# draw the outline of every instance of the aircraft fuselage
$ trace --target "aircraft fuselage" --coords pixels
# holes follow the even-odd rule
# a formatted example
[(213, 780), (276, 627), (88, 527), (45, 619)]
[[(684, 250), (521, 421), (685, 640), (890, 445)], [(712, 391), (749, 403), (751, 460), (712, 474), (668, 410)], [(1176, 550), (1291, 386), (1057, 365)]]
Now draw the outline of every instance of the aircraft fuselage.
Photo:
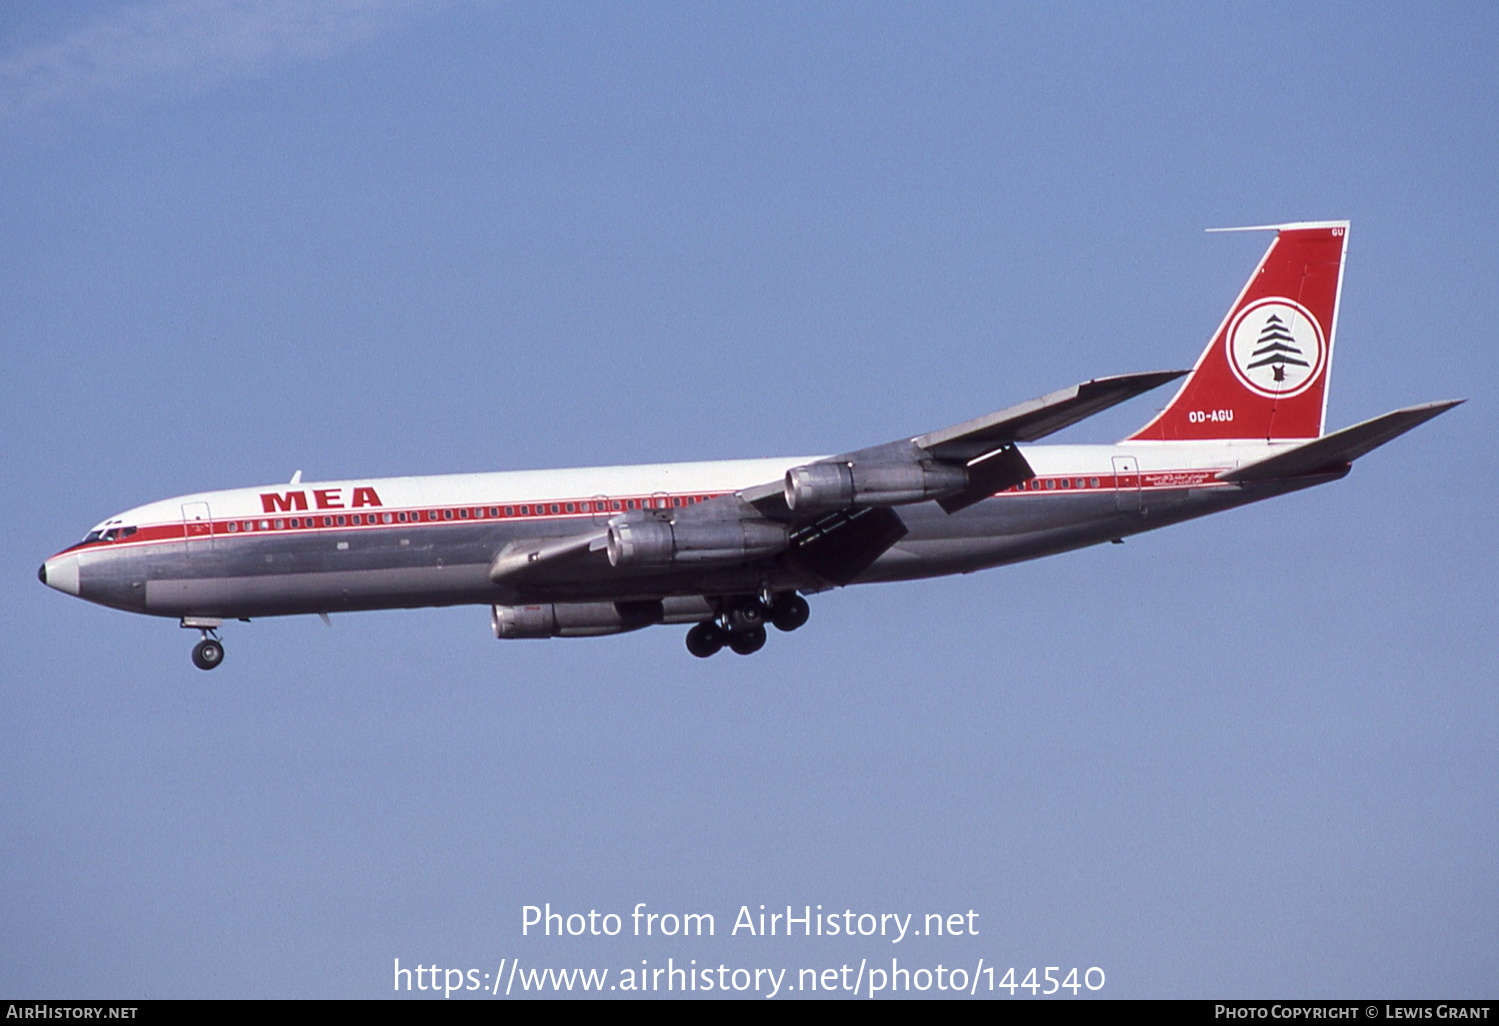
[[(751, 594), (766, 590), (820, 590), (828, 585), (790, 564), (754, 562), (698, 569), (610, 567), (598, 560), (539, 582), (492, 582), (487, 575), (496, 552), (514, 540), (567, 536), (633, 509), (682, 509), (784, 474), (823, 457), (792, 458), (277, 485), (181, 496), (125, 511), (94, 527), (90, 540), (58, 553), (42, 569), (46, 582), (79, 597), (116, 608), (165, 617), (233, 618), (465, 604), (650, 600), (673, 596)], [(1125, 446), (1021, 446), (1037, 477), (951, 515), (929, 502), (896, 510), (909, 532), (850, 583), (903, 580), (974, 571), (1113, 540), (1336, 478), (1341, 473), (1263, 486), (1216, 481), (1216, 473), (1284, 449), (1265, 443), (1168, 443)]]

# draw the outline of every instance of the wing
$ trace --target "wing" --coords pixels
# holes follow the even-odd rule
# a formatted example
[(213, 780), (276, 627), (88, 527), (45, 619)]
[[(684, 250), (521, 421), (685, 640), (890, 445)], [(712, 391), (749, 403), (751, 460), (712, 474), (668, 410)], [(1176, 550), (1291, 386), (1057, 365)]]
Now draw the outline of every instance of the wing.
[[(1187, 371), (1162, 371), (1098, 378), (1033, 399), (975, 419), (915, 437), (855, 451), (818, 462), (825, 464), (864, 463), (869, 466), (915, 462), (964, 468), (969, 483), (939, 501), (949, 513), (1034, 476), (1014, 443), (1034, 441), (1182, 376)], [(738, 496), (770, 519), (797, 520), (785, 499), (785, 481), (777, 481), (739, 491)]]
[(1183, 375), (1182, 370), (1099, 378), (945, 429), (839, 455), (792, 469), (784, 478), (695, 505), (669, 510), (637, 510), (612, 518), (608, 524), (567, 536), (519, 540), (506, 545), (495, 557), (488, 575), (493, 582), (521, 579), (537, 580), (583, 559), (608, 557), (610, 566), (661, 569), (672, 566), (699, 569), (784, 558), (805, 576), (834, 585), (850, 583), (908, 531), (894, 507), (931, 500), (951, 514), (1035, 475), (1015, 443), (1035, 440)]
[(790, 537), (788, 557), (833, 584), (848, 584), (907, 532), (895, 506), (934, 499), (949, 515), (1036, 475), (1015, 444), (1036, 440), (1184, 375), (1187, 371), (1162, 371), (1098, 378), (940, 430), (832, 457), (790, 472), (786, 479), (748, 488), (693, 510), (700, 515), (715, 515), (714, 503), (741, 507), (740, 515), (754, 515), (787, 524)]
[(988, 415), (917, 437), (911, 441), (939, 459), (972, 459), (1007, 443), (1034, 441), (1185, 375), (1187, 371), (1161, 371), (1098, 378), (1027, 401)]

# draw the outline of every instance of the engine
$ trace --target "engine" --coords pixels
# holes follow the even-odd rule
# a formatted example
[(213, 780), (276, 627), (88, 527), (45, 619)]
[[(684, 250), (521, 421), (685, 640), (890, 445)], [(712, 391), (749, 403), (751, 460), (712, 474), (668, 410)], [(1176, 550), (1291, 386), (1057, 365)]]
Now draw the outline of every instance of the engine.
[(961, 491), (969, 484), (965, 467), (926, 461), (904, 461), (868, 464), (835, 462), (809, 464), (787, 471), (784, 489), (786, 503), (790, 509), (840, 508), (851, 505), (886, 506), (909, 504), (937, 498)]
[(787, 530), (783, 525), (759, 520), (728, 520), (697, 523), (677, 523), (654, 519), (610, 524), (606, 549), (612, 566), (662, 566), (688, 564), (731, 563), (753, 558), (772, 556), (786, 549), (789, 544)]
[(545, 603), (526, 605), (493, 605), (491, 616), (492, 628), (497, 639), (570, 637), (594, 636), (623, 633), (656, 624), (700, 622), (716, 614), (716, 608), (701, 596), (683, 596), (658, 600), (570, 603)]

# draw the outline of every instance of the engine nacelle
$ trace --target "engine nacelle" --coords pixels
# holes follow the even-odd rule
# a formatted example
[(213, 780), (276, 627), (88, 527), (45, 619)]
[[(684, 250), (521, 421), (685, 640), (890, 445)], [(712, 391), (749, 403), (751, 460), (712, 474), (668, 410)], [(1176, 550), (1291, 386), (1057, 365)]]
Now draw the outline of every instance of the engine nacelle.
[(840, 508), (851, 505), (888, 506), (916, 503), (962, 491), (969, 482), (965, 467), (931, 462), (909, 461), (867, 464), (834, 462), (810, 464), (794, 468), (786, 473), (784, 491), (786, 503), (790, 509)]
[(758, 520), (729, 520), (698, 523), (678, 523), (655, 519), (610, 524), (606, 546), (608, 557), (612, 566), (662, 566), (682, 564), (732, 563), (752, 558), (771, 556), (786, 549), (789, 543), (786, 528), (782, 525)]
[[(491, 622), (496, 639), (531, 638), (601, 635), (619, 633), (625, 630), (613, 603), (541, 604), (509, 606), (496, 605), (492, 607)], [(564, 611), (559, 623), (558, 608)]]
[(597, 636), (622, 633), (657, 624), (696, 623), (714, 616), (718, 609), (703, 596), (680, 596), (657, 600), (611, 602), (545, 603), (511, 606), (493, 605), (491, 616), (492, 629), (497, 639), (541, 638)]

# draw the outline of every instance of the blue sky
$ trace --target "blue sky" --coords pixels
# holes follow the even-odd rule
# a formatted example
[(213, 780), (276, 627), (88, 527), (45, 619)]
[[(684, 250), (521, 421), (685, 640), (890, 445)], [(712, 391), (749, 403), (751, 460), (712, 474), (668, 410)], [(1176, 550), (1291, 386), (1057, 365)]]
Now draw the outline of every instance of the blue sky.
[[(0, 341), (6, 537), (0, 627), (11, 670), (0, 690), (0, 994), (15, 996), (384, 996), (400, 963), (634, 966), (644, 959), (801, 968), (900, 957), (903, 965), (1102, 966), (1109, 996), (1492, 997), (1499, 927), (1494, 403), (1499, 155), (1499, 26), (1489, 4), (1400, 11), (1282, 5), (440, 5), (223, 1), (9, 7), (0, 17)], [(1207, 227), (1327, 218), (1353, 221), (1328, 421), (1336, 427), (1419, 401), (1466, 396), (1470, 403), (1365, 459), (1345, 482), (1105, 547), (979, 575), (818, 596), (810, 625), (750, 658), (690, 659), (675, 628), (582, 642), (497, 643), (481, 608), (260, 621), (228, 629), (226, 665), (204, 676), (176, 624), (90, 607), (37, 585), (35, 566), (107, 514), (167, 495), (287, 480), (721, 458), (848, 449), (943, 426), (1096, 375), (1190, 365), (1263, 249), (1265, 236), (1203, 234)], [(885, 943), (723, 937), (740, 905), (979, 914), (980, 936)], [(626, 912), (639, 903), (718, 915), (712, 941), (522, 938), (521, 906)], [(1069, 430), (1057, 440), (1113, 441), (1150, 417), (1154, 395)]]

